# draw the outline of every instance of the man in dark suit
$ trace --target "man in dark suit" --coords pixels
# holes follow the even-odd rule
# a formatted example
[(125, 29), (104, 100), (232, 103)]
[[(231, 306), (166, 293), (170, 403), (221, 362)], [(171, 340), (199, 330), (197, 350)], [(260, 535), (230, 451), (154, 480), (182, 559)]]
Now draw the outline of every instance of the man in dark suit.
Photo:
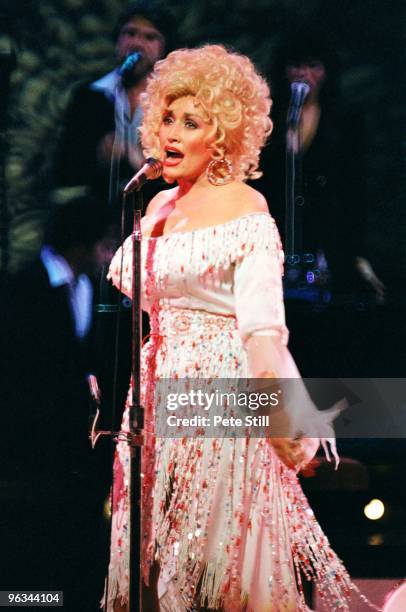
[[(88, 186), (115, 205), (123, 187), (144, 162), (140, 141), (139, 127), (142, 121), (140, 98), (145, 89), (147, 80), (155, 64), (170, 48), (169, 37), (174, 28), (172, 15), (163, 2), (156, 0), (138, 0), (129, 5), (120, 16), (115, 30), (116, 52), (116, 69), (91, 82), (82, 83), (74, 90), (63, 121), (61, 138), (57, 151), (55, 169), (55, 183), (57, 188), (68, 186)], [(138, 61), (124, 65), (125, 59), (135, 53), (139, 54)], [(157, 191), (145, 196), (146, 202)]]
[(24, 269), (7, 284), (3, 302), (5, 327), (3, 351), (7, 384), (3, 386), (7, 401), (3, 415), (6, 425), (1, 479), (13, 489), (13, 497), (2, 509), (3, 542), (7, 549), (6, 566), (1, 572), (1, 588), (64, 590), (64, 609), (88, 611), (96, 610), (102, 591), (102, 567), (101, 533), (103, 500), (108, 495), (107, 466), (101, 464), (100, 450), (95, 455), (88, 440), (90, 403), (87, 378), (95, 372), (95, 360), (91, 347), (93, 308), (93, 292), (91, 278), (111, 257), (117, 242), (111, 228), (111, 215), (101, 205), (86, 198), (79, 198), (55, 211), (49, 222), (39, 259)]

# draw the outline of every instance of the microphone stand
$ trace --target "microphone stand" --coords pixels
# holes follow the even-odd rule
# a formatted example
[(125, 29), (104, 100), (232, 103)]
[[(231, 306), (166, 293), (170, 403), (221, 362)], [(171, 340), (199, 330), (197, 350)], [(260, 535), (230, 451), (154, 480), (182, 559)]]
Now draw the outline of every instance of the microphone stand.
[(129, 490), (130, 506), (129, 539), (129, 612), (141, 612), (142, 608), (141, 593), (141, 546), (142, 492), (141, 463), (143, 439), (144, 415), (144, 409), (141, 405), (140, 369), (141, 363), (141, 244), (142, 237), (141, 230), (141, 217), (143, 205), (142, 196), (139, 185), (136, 197), (132, 197), (134, 220), (132, 238), (132, 363), (131, 371), (132, 395), (129, 418), (130, 432), (128, 442), (130, 449), (130, 475)]
[[(129, 494), (129, 612), (142, 612), (141, 557), (142, 496), (141, 460), (142, 456), (144, 417), (144, 409), (141, 403), (140, 369), (141, 363), (141, 343), (142, 339), (141, 330), (142, 321), (141, 314), (141, 218), (143, 207), (143, 201), (140, 189), (144, 183), (140, 182), (137, 187), (137, 197), (132, 196), (133, 212), (132, 255), (132, 319), (131, 332), (132, 336), (131, 349), (131, 401), (129, 413), (129, 432), (97, 430), (97, 423), (99, 416), (98, 410), (93, 423), (90, 437), (93, 448), (100, 436), (110, 436), (115, 443), (126, 440), (130, 448), (130, 468), (128, 488)], [(109, 576), (108, 575), (105, 590), (105, 609), (107, 609)], [(125, 210), (128, 194), (123, 192)]]
[[(110, 436), (115, 441), (126, 441), (130, 448), (129, 502), (129, 612), (142, 612), (141, 556), (142, 496), (142, 477), (141, 473), (142, 453), (141, 448), (144, 443), (144, 409), (141, 403), (141, 386), (140, 382), (142, 329), (141, 306), (141, 243), (142, 239), (141, 224), (141, 216), (143, 208), (143, 202), (141, 190), (148, 178), (158, 178), (162, 172), (162, 163), (150, 157), (144, 166), (131, 180), (123, 190), (123, 220), (128, 194), (137, 190), (137, 198), (132, 197), (133, 209), (132, 260), (132, 284), (131, 293), (132, 301), (131, 350), (131, 402), (129, 408), (129, 432), (114, 432), (114, 419), (111, 431), (97, 430), (97, 423), (99, 416), (98, 409), (91, 430), (90, 438), (93, 448), (100, 436)], [(109, 576), (108, 574), (105, 591), (105, 608), (107, 604), (109, 588)], [(121, 257), (120, 289), (122, 280), (123, 266), (123, 250)], [(116, 328), (116, 347), (118, 338), (118, 327)]]
[(300, 255), (302, 251), (302, 208), (304, 204), (304, 199), (302, 193), (302, 161), (300, 137), (300, 120), (305, 99), (309, 92), (309, 85), (305, 83), (295, 82), (291, 84), (292, 90), (292, 96), (287, 115), (286, 148), (286, 154), (285, 165), (286, 172), (285, 195), (285, 236), (286, 264), (293, 265), (300, 263)]
[(302, 159), (300, 151), (300, 141), (299, 120), (296, 123), (288, 124), (286, 135), (285, 181), (285, 236), (286, 264), (291, 265), (299, 264), (300, 258), (300, 253), (302, 249), (302, 236), (301, 211), (304, 201), (302, 194)]

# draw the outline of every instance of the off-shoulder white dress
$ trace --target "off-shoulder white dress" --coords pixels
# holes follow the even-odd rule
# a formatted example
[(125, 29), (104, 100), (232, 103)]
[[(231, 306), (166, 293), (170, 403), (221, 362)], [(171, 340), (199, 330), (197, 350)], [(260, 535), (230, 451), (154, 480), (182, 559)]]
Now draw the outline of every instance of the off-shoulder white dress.
[[(274, 220), (267, 213), (251, 213), (220, 225), (142, 240), (143, 278), (142, 304), (150, 315), (151, 335), (142, 352), (142, 397), (146, 412), (146, 441), (143, 453), (143, 572), (146, 577), (155, 557), (161, 566), (160, 580), (161, 610), (184, 611), (192, 607), (193, 602), (200, 601), (210, 608), (236, 611), (267, 612), (301, 611), (307, 609), (301, 591), (301, 577), (314, 578), (329, 610), (349, 610), (347, 599), (353, 586), (345, 569), (333, 551), (315, 519), (294, 472), (283, 465), (266, 439), (227, 438), (159, 439), (154, 438), (154, 413), (164, 408), (153, 404), (154, 386), (159, 378), (245, 378), (251, 376), (256, 360), (263, 361), (263, 370), (280, 371), (279, 359), (293, 363), (286, 348), (288, 334), (285, 325), (281, 278), (283, 254)], [(115, 599), (125, 603), (128, 592), (128, 481), (129, 457), (127, 443), (118, 443), (115, 463), (116, 484), (113, 495), (113, 533), (109, 577), (109, 607)], [(109, 276), (128, 295), (131, 290), (132, 243), (130, 237), (112, 260)], [(123, 428), (128, 430), (128, 405), (123, 418)]]

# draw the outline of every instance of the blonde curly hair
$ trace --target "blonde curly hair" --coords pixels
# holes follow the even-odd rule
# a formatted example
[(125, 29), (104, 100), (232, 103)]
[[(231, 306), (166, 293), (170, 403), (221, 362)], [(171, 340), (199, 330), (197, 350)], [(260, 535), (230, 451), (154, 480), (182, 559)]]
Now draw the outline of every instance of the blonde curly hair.
[(233, 167), (233, 179), (240, 180), (258, 178), (262, 174), (258, 171), (259, 155), (260, 151), (272, 129), (272, 122), (269, 116), (271, 105), (270, 91), (266, 82), (257, 72), (248, 57), (229, 51), (221, 45), (206, 45), (200, 48), (178, 50), (169, 54), (166, 59), (157, 62), (141, 101), (144, 114), (143, 124), (140, 129), (142, 143), (145, 155), (161, 159), (163, 154), (161, 150), (158, 135), (164, 111), (171, 102), (183, 96), (192, 95), (207, 117), (209, 122), (213, 125), (215, 140), (211, 146), (213, 159), (221, 159), (226, 156), (231, 162)]

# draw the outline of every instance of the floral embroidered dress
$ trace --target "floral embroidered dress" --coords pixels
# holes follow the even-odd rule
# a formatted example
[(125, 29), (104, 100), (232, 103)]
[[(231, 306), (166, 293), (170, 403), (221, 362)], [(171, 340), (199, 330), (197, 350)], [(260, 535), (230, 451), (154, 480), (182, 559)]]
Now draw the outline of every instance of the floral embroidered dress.
[[(220, 225), (142, 240), (143, 279), (142, 307), (150, 313), (151, 335), (142, 352), (142, 398), (145, 409), (145, 443), (143, 451), (143, 572), (146, 579), (155, 558), (160, 564), (159, 596), (161, 610), (173, 612), (189, 610), (197, 601), (210, 608), (241, 612), (278, 612), (307, 610), (301, 590), (301, 576), (314, 579), (328, 610), (349, 610), (348, 601), (353, 586), (344, 567), (333, 551), (315, 519), (294, 472), (279, 460), (268, 440), (241, 438), (156, 438), (154, 434), (155, 412), (166, 409), (153, 401), (156, 380), (167, 378), (248, 378), (260, 360), (264, 371), (279, 371), (277, 360), (291, 359), (286, 348), (288, 334), (285, 325), (281, 280), (283, 257), (278, 233), (273, 219), (267, 213), (251, 213)], [(115, 600), (125, 603), (128, 597), (128, 486), (129, 455), (127, 443), (119, 442), (115, 462), (116, 483), (113, 496), (113, 531), (109, 578), (109, 610)], [(131, 290), (132, 242), (130, 237), (114, 256), (108, 277), (129, 296)], [(329, 423), (320, 426), (320, 438), (330, 431)], [(128, 405), (123, 418), (123, 429), (128, 430)]]

